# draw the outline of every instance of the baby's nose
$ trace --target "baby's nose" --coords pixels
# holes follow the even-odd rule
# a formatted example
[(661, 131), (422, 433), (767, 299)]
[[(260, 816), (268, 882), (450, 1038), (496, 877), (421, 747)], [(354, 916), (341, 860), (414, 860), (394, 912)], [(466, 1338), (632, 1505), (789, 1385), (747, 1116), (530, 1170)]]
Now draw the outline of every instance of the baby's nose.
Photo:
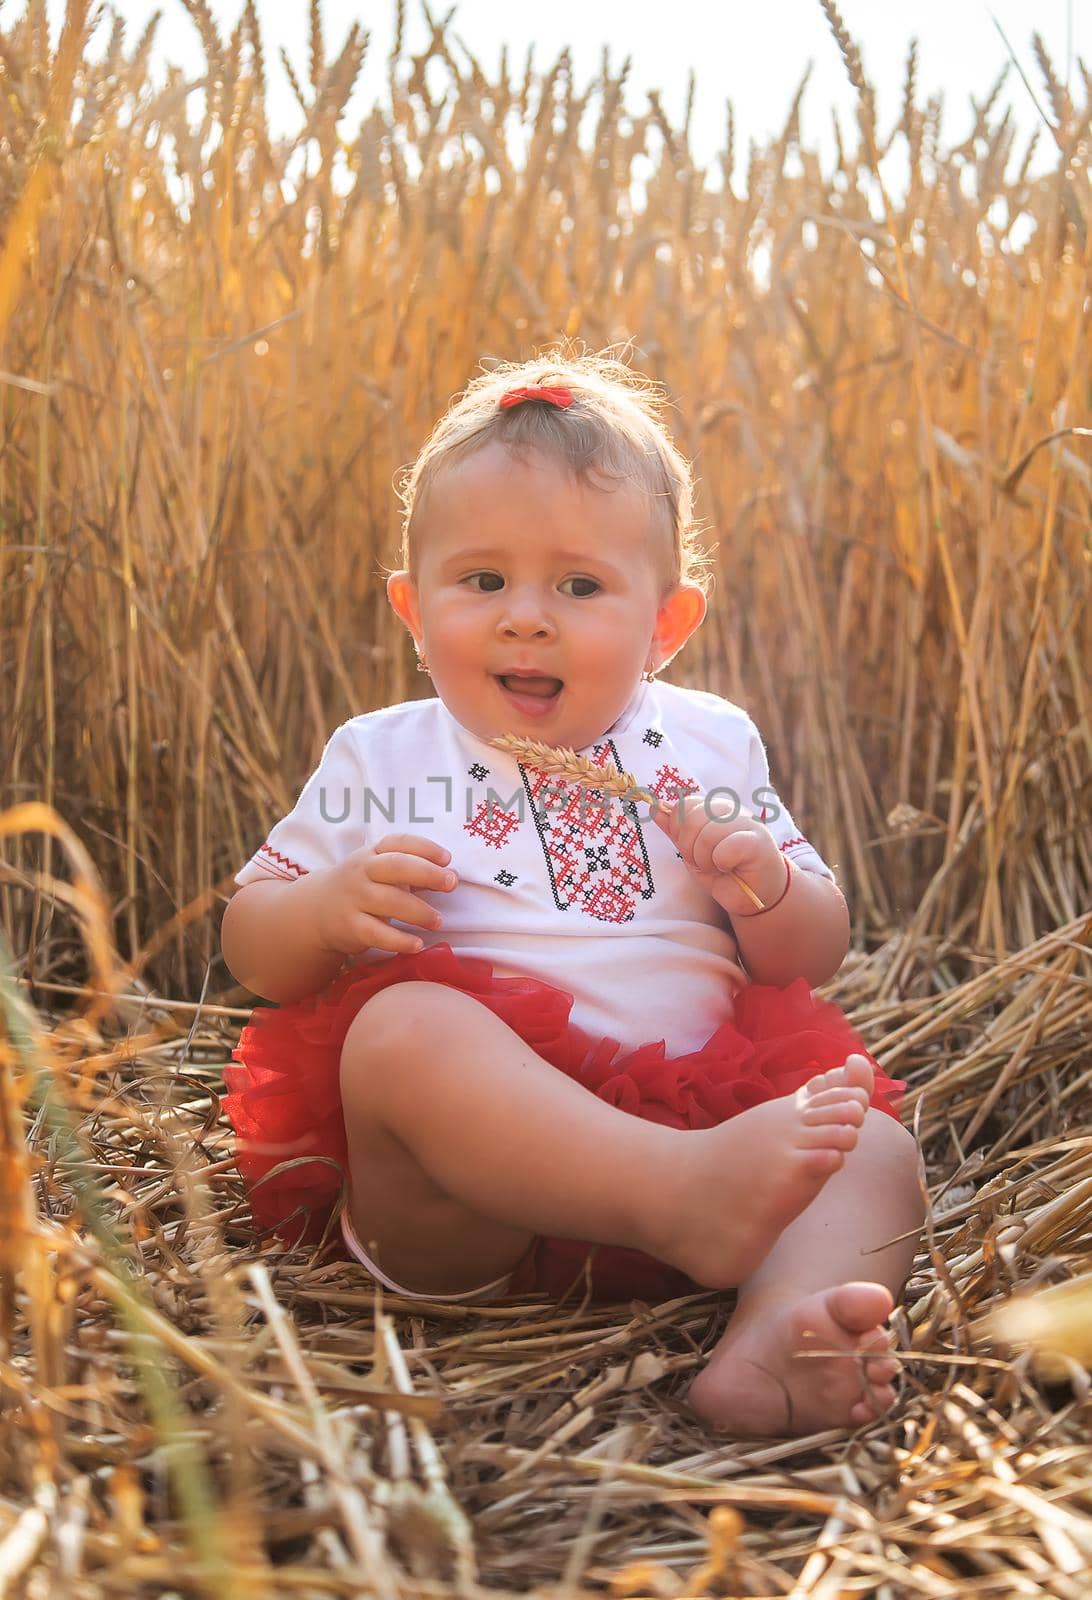
[(513, 600), (509, 605), (500, 623), (501, 631), (509, 636), (515, 634), (532, 634), (536, 636), (548, 636), (556, 630), (554, 620), (542, 603), (530, 597), (520, 600)]
[(537, 622), (533, 620), (515, 619), (505, 625), (502, 631), (508, 636), (525, 635), (536, 637), (549, 637), (554, 631), (553, 626), (545, 622)]

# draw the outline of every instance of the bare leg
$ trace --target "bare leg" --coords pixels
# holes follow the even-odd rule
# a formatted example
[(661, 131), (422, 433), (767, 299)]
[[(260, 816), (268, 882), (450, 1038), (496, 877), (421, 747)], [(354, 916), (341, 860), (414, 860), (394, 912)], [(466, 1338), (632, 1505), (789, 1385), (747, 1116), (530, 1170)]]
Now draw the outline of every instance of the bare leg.
[[(688, 1402), (703, 1419), (743, 1436), (794, 1435), (868, 1421), (893, 1404), (896, 1362), (889, 1358), (890, 1337), (884, 1325), (911, 1267), (917, 1237), (876, 1248), (921, 1226), (923, 1204), (917, 1180), (917, 1151), (912, 1134), (885, 1114), (870, 1109), (852, 1154), (815, 1200), (784, 1231), (763, 1262), (741, 1287), (737, 1310), (708, 1363), (690, 1387)], [(800, 1354), (807, 1349), (878, 1352), (874, 1357), (843, 1355), (826, 1359)]]
[(678, 1132), (612, 1108), (550, 1065), (476, 999), (444, 986), (415, 980), (380, 991), (357, 1013), (343, 1046), (341, 1082), (349, 1145), (351, 1222), (366, 1247), (374, 1241), (382, 1269), (421, 1292), (460, 1292), (508, 1270), (538, 1233), (635, 1247), (680, 1268), (711, 1288), (736, 1283), (753, 1272), (787, 1224), (815, 1197), (855, 1144), (872, 1081), (867, 1061), (817, 1078), (797, 1094), (759, 1106), (712, 1130)]

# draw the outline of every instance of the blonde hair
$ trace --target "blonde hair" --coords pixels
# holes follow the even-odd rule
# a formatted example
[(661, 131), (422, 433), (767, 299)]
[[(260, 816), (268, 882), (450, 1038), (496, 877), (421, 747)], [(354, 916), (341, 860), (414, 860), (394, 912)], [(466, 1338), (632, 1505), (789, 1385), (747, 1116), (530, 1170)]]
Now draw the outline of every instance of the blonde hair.
[[(685, 580), (709, 593), (708, 555), (698, 545), (694, 513), (694, 486), (690, 466), (671, 439), (664, 420), (666, 403), (659, 386), (608, 355), (584, 353), (573, 355), (554, 350), (526, 362), (502, 362), (472, 380), (438, 422), (412, 465), (404, 473), (398, 488), (403, 508), (401, 567), (416, 576), (414, 531), (423, 499), (442, 469), (460, 462), (496, 440), (513, 450), (535, 449), (554, 456), (586, 483), (593, 474), (644, 491), (652, 503), (652, 519), (670, 540), (673, 559), (661, 592), (664, 596)], [(574, 400), (568, 409), (535, 400), (501, 409), (499, 401), (509, 389), (544, 385), (568, 387)]]

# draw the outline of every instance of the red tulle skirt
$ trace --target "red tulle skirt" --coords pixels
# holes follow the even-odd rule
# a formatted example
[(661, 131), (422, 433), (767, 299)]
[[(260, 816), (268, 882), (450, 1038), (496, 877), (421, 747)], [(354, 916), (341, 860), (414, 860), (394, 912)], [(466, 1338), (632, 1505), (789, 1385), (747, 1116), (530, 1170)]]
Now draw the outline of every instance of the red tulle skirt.
[[(444, 984), (476, 997), (552, 1065), (619, 1109), (676, 1129), (707, 1129), (753, 1106), (792, 1093), (817, 1073), (842, 1065), (851, 1052), (869, 1053), (839, 1007), (816, 997), (802, 978), (785, 988), (749, 984), (735, 995), (733, 1016), (699, 1050), (669, 1058), (663, 1040), (625, 1050), (616, 1039), (592, 1037), (569, 1022), (573, 996), (532, 977), (495, 976), (487, 960), (459, 956), (444, 942), (417, 953), (349, 967), (318, 994), (288, 1006), (255, 1009), (224, 1072), (228, 1089), (223, 1106), (237, 1134), (236, 1160), (248, 1186), (254, 1222), (291, 1246), (319, 1241), (343, 1195), (348, 1153), (339, 1092), (340, 1053), (349, 1026), (365, 1001), (390, 984), (416, 979)], [(687, 1275), (636, 1250), (540, 1237), (513, 1280), (513, 1290), (539, 1289), (560, 1297), (588, 1271), (596, 1299), (663, 1298), (695, 1289)], [(875, 1062), (874, 1107), (897, 1117), (894, 1102), (906, 1085), (886, 1076)]]

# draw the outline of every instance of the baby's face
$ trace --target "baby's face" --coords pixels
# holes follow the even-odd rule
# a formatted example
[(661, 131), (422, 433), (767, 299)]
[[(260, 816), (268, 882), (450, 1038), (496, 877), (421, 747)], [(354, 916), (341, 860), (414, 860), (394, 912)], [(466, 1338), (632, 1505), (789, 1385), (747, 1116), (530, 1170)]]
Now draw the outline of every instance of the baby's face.
[[(646, 495), (627, 486), (600, 488), (576, 478), (565, 466), (538, 452), (519, 458), (495, 442), (438, 475), (430, 489), (418, 529), (418, 584), (402, 573), (387, 581), (390, 600), (424, 652), (437, 694), (460, 724), (484, 740), (510, 732), (578, 750), (593, 743), (616, 721), (632, 697), (651, 652), (656, 666), (666, 652), (655, 647), (663, 574), (668, 562), (667, 535), (652, 526)], [(501, 679), (520, 668), (561, 683), (558, 691), (541, 698), (546, 683), (531, 683), (523, 696), (511, 691)]]

